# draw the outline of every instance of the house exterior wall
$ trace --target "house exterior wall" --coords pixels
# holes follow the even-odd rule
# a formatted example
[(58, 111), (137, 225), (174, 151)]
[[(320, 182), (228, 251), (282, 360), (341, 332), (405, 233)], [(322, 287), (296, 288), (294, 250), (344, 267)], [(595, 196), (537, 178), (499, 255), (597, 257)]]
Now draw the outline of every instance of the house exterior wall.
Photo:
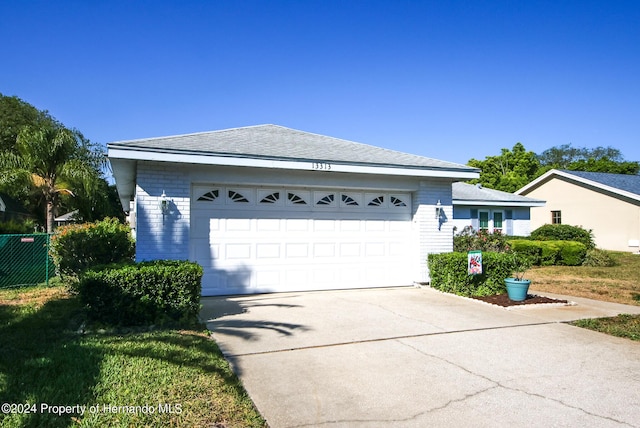
[[(186, 166), (178, 167), (170, 164), (154, 162), (140, 162), (137, 171), (137, 180), (135, 204), (136, 261), (163, 259), (185, 260), (189, 258), (190, 193), (190, 182)], [(169, 211), (163, 215), (159, 205), (163, 190), (169, 200)]]
[[(279, 171), (255, 168), (176, 164), (147, 161), (139, 161), (137, 166), (136, 191), (134, 206), (136, 243), (136, 260), (171, 259), (190, 259), (190, 240), (191, 204), (190, 197), (192, 185), (211, 183), (245, 185), (249, 186), (288, 185), (315, 187), (337, 187), (409, 192), (412, 194), (414, 241), (406, 244), (415, 248), (415, 282), (426, 282), (429, 278), (426, 260), (429, 253), (451, 252), (453, 248), (453, 214), (451, 186), (452, 180), (442, 179), (426, 180), (403, 176), (388, 176), (308, 171)], [(163, 215), (159, 205), (163, 190), (170, 201), (170, 211)], [(436, 219), (435, 210), (438, 200), (442, 205), (443, 215), (440, 221)]]
[(526, 196), (547, 200), (546, 206), (532, 208), (531, 215), (532, 228), (536, 228), (552, 222), (551, 211), (561, 211), (561, 223), (593, 230), (596, 244), (599, 248), (618, 251), (630, 251), (637, 252), (640, 238), (640, 205), (635, 201), (628, 201), (602, 191), (555, 177), (529, 192)]
[(452, 224), (456, 229), (455, 233), (459, 233), (467, 226), (471, 226), (478, 229), (477, 220), (471, 219), (471, 210), (486, 211), (490, 213), (494, 211), (499, 211), (504, 212), (508, 210), (512, 210), (512, 220), (504, 219), (503, 233), (512, 236), (529, 236), (532, 230), (530, 218), (530, 207), (489, 206), (476, 206), (458, 205), (453, 207), (453, 217)]
[[(419, 183), (419, 188), (413, 195), (414, 214), (413, 218), (418, 242), (418, 247), (416, 264), (420, 267), (420, 277), (418, 282), (429, 282), (430, 278), (426, 261), (429, 254), (449, 252), (453, 251), (453, 225), (452, 221), (453, 214), (451, 181), (439, 180), (424, 180)], [(439, 219), (436, 218), (436, 208), (439, 200), (443, 213)]]

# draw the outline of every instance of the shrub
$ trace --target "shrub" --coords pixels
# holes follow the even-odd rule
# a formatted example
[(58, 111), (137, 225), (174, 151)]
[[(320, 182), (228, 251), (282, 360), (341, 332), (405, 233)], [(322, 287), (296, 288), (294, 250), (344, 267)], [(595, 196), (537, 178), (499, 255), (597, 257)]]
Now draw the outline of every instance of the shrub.
[(467, 253), (458, 252), (433, 254), (428, 255), (428, 263), (432, 287), (442, 291), (464, 296), (483, 296), (506, 293), (504, 279), (511, 276), (514, 269), (512, 254), (507, 253), (483, 252), (483, 273), (479, 275), (468, 275), (467, 264)]
[(497, 231), (490, 233), (484, 230), (476, 231), (471, 227), (467, 225), (459, 234), (454, 237), (454, 251), (459, 252), (465, 252), (473, 250), (492, 252), (503, 252), (509, 249), (505, 235)]
[(559, 258), (560, 248), (556, 241), (539, 241), (537, 245), (540, 245), (541, 251), (540, 265), (545, 266), (551, 266), (556, 265)]
[(30, 234), (34, 233), (35, 224), (32, 220), (18, 221), (12, 219), (4, 222), (0, 222), (0, 234)]
[(589, 249), (595, 248), (592, 230), (586, 230), (580, 227), (560, 224), (547, 224), (540, 227), (532, 232), (530, 238), (534, 240), (551, 240), (574, 241), (581, 242)]
[(611, 267), (615, 265), (615, 261), (613, 259), (607, 251), (599, 249), (591, 249), (587, 251), (583, 263), (584, 266), (597, 267)]
[(58, 272), (62, 275), (77, 275), (85, 269), (99, 265), (129, 261), (133, 260), (135, 249), (134, 242), (128, 226), (120, 223), (116, 218), (108, 218), (98, 222), (63, 226), (57, 229), (51, 240), (51, 253)]
[(529, 259), (533, 265), (541, 265), (542, 249), (538, 241), (534, 241), (522, 239), (508, 241), (510, 246), (511, 246), (511, 250), (525, 256), (529, 258)]
[(583, 243), (574, 241), (559, 241), (556, 243), (560, 246), (559, 259), (556, 264), (568, 266), (578, 266), (582, 264), (586, 256), (587, 251), (587, 247)]
[(165, 324), (175, 322), (188, 325), (196, 323), (200, 308), (201, 280), (203, 272), (202, 267), (191, 261), (169, 261), (165, 260), (123, 265), (113, 265), (97, 270), (87, 270), (80, 277), (78, 288), (80, 300), (89, 308), (89, 315), (93, 320), (119, 326), (131, 326), (147, 324)]
[(579, 242), (571, 241), (542, 241), (520, 240), (513, 240), (509, 242), (513, 251), (526, 255), (533, 264), (545, 266), (556, 265), (576, 266), (581, 265), (585, 257), (587, 249), (585, 245)]

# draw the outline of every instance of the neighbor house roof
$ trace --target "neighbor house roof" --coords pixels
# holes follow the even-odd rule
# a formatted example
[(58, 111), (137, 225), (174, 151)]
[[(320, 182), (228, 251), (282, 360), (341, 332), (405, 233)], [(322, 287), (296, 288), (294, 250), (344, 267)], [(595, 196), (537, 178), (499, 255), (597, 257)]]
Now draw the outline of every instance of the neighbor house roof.
[(68, 222), (78, 220), (79, 214), (79, 210), (73, 210), (55, 218), (54, 219), (55, 222)]
[(452, 186), (453, 205), (506, 206), (522, 206), (526, 207), (545, 206), (545, 201), (502, 191), (486, 188), (479, 184), (475, 185), (461, 182), (455, 182)]
[(469, 166), (391, 150), (355, 142), (274, 125), (253, 126), (182, 135), (114, 142), (108, 144), (108, 155), (111, 162), (122, 203), (122, 192), (132, 194), (134, 186), (135, 161), (145, 160), (201, 164), (308, 170), (318, 169), (342, 172), (469, 179), (478, 177), (479, 170)]
[(621, 197), (629, 198), (636, 201), (640, 201), (640, 175), (614, 174), (610, 173), (590, 172), (561, 170), (553, 169), (543, 175), (517, 191), (516, 194), (524, 195), (537, 188), (554, 178), (559, 178)]

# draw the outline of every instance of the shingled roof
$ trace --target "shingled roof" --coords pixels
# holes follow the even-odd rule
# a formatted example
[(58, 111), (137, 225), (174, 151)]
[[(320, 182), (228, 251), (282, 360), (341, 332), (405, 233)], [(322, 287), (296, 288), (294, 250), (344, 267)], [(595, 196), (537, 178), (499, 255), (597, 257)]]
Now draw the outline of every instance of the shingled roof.
[(640, 195), (640, 175), (618, 174), (608, 173), (592, 172), (561, 170), (559, 170), (565, 173), (607, 186), (632, 193)]
[(461, 182), (455, 182), (452, 186), (452, 197), (454, 205), (473, 205), (528, 206), (545, 206), (545, 201), (502, 191), (486, 188), (480, 185), (474, 185)]
[(617, 174), (609, 173), (560, 170), (553, 169), (543, 175), (517, 191), (516, 194), (522, 195), (526, 194), (555, 177), (570, 181), (618, 196), (619, 197), (629, 198), (633, 200), (640, 201), (640, 175)]
[(363, 165), (381, 165), (387, 167), (418, 168), (458, 170), (475, 172), (479, 170), (468, 166), (382, 148), (327, 136), (297, 130), (281, 126), (269, 124), (182, 135), (114, 142), (107, 145), (111, 149), (120, 149), (150, 151), (166, 153), (212, 155), (220, 156), (272, 160), (287, 160), (321, 162), (336, 164)]

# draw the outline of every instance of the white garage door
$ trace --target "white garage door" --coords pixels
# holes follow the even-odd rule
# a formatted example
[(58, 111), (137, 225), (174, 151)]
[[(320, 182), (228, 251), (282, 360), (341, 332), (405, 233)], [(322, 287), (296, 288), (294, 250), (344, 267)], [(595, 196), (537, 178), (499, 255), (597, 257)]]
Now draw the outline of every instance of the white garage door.
[(191, 259), (204, 266), (203, 295), (245, 294), (280, 291), (295, 291), (411, 285), (416, 276), (414, 272), (416, 240), (412, 231), (410, 194), (337, 189), (259, 188), (208, 185), (193, 187), (191, 219)]

